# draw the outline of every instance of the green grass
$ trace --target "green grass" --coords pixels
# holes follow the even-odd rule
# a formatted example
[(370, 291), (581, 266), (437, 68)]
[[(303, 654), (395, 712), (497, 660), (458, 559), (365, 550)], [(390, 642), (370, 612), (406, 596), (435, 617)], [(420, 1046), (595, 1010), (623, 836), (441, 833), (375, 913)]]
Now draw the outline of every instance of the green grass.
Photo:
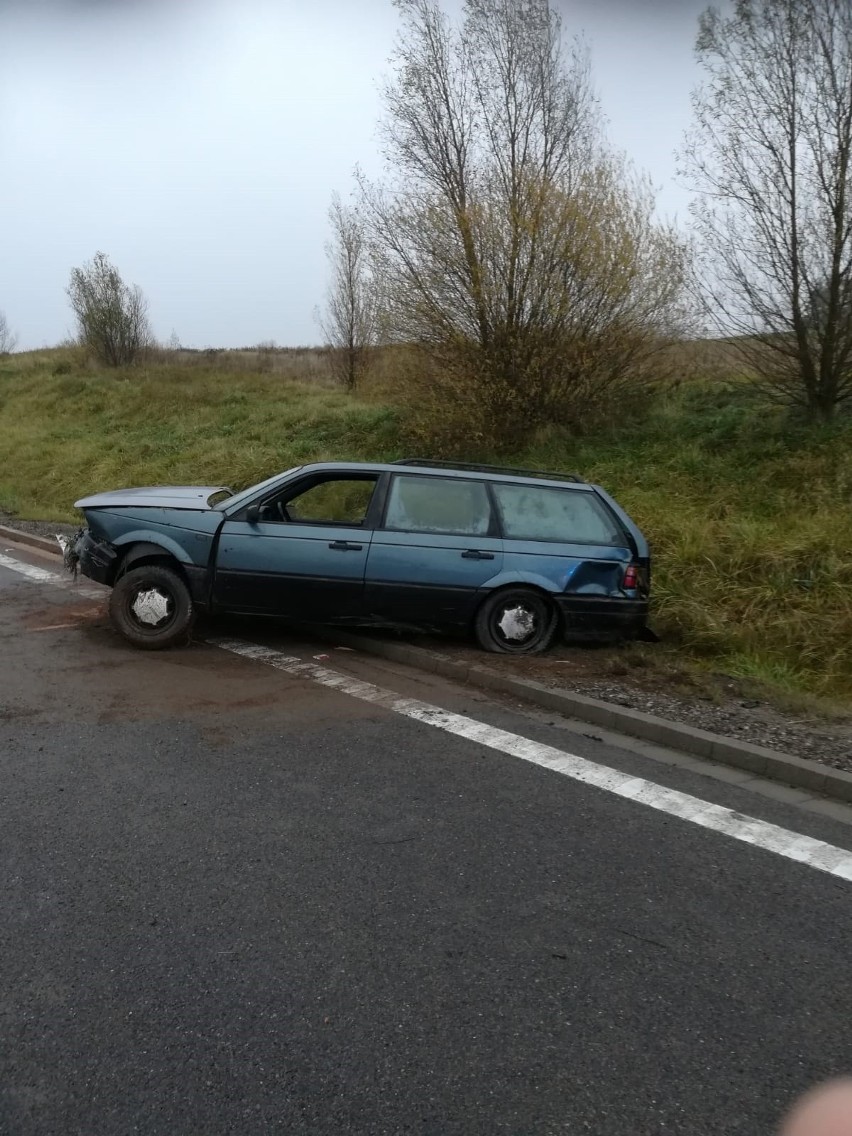
[[(666, 636), (664, 649), (693, 665), (747, 679), (791, 695), (816, 695), (849, 706), (852, 697), (852, 421), (819, 429), (794, 429), (746, 382), (689, 383), (652, 406), (644, 419), (576, 440), (556, 433), (519, 446), (512, 457), (518, 464), (579, 471), (615, 494), (649, 536), (654, 556), (654, 626)], [(290, 465), (317, 459), (389, 459), (405, 453), (404, 412), (370, 397), (349, 396), (327, 383), (317, 359), (306, 351), (270, 365), (228, 355), (168, 360), (119, 375), (87, 369), (72, 353), (56, 351), (0, 359), (0, 507), (32, 519), (74, 520), (73, 500), (100, 489), (165, 482), (224, 483), (239, 488)]]
[(65, 374), (61, 354), (47, 352), (0, 361), (0, 437), (5, 460), (0, 468), (0, 506), (34, 519), (74, 520), (73, 501), (86, 493), (128, 485), (173, 483), (226, 484), (238, 489), (288, 466), (311, 460), (370, 457), (392, 451), (398, 431), (395, 413), (388, 408), (358, 400), (322, 383), (300, 383), (276, 373), (256, 372), (209, 363), (203, 357), (191, 363), (167, 363), (117, 374), (73, 368)]

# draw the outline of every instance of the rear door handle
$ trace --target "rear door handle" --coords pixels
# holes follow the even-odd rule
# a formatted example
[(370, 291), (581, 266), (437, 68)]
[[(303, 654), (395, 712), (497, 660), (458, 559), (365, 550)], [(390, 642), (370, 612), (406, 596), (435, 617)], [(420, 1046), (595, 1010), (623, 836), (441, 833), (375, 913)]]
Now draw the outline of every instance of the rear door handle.
[(364, 545), (352, 543), (344, 540), (340, 540), (329, 543), (329, 548), (333, 550), (344, 551), (361, 551)]
[(495, 558), (493, 553), (479, 550), (467, 550), (461, 553), (462, 558), (482, 560), (492, 560)]

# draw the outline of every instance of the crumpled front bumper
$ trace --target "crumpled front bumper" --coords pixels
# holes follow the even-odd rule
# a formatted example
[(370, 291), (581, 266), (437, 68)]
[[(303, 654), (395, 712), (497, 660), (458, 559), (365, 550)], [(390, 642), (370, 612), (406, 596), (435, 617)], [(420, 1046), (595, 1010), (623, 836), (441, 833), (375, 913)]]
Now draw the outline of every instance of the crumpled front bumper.
[(118, 552), (109, 542), (97, 540), (87, 528), (80, 532), (65, 554), (66, 567), (76, 574), (78, 569), (86, 576), (101, 584), (112, 584), (114, 576)]

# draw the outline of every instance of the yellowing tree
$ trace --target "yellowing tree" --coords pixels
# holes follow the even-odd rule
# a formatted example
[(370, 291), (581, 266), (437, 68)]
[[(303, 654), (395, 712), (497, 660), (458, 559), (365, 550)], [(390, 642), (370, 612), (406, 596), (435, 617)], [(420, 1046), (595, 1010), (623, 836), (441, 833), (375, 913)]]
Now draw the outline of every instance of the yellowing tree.
[(113, 367), (132, 364), (153, 341), (147, 315), (147, 302), (139, 286), (125, 284), (118, 271), (104, 253), (98, 252), (90, 262), (72, 270), (67, 292), (77, 323), (80, 342), (89, 349), (100, 362)]
[(521, 432), (547, 422), (575, 421), (610, 399), (614, 391), (642, 381), (661, 345), (679, 331), (685, 311), (682, 301), (686, 250), (673, 231), (654, 222), (651, 188), (608, 154), (602, 144), (586, 55), (578, 45), (565, 48), (558, 15), (545, 0), (466, 0), (461, 27), (455, 27), (434, 0), (396, 0), (402, 20), (392, 79), (386, 87), (383, 135), (389, 174), (379, 183), (361, 182), (363, 210), (383, 299), (383, 333), (388, 339), (416, 344), (430, 362), (431, 395), (436, 415), (451, 404), (462, 440), (510, 446)]

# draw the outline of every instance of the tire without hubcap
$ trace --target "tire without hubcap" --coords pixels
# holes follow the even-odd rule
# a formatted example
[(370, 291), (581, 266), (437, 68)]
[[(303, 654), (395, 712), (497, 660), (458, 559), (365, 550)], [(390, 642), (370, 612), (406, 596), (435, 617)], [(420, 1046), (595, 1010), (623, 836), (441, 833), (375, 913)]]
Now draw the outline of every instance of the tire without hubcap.
[(143, 565), (122, 575), (113, 587), (109, 605), (110, 616), (116, 629), (135, 646), (152, 650), (161, 649), (187, 641), (195, 616), (194, 607), (187, 585), (177, 571), (162, 565)]
[(546, 650), (552, 643), (558, 627), (558, 615), (552, 603), (544, 596), (532, 589), (520, 587), (504, 590), (488, 597), (481, 606), (475, 621), (475, 633), (480, 646), (485, 650), (498, 653), (535, 654)]

